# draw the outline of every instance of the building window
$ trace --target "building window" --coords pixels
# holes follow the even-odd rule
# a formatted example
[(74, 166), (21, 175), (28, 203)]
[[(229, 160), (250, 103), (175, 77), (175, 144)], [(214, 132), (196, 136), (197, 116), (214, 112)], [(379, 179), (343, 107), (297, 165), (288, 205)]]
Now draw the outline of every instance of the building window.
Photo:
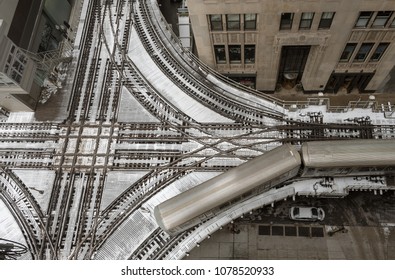
[(391, 28), (395, 28), (395, 18), (394, 18), (390, 26)]
[(244, 30), (256, 30), (256, 14), (245, 14), (244, 17)]
[(392, 14), (392, 12), (390, 11), (382, 11), (378, 12), (374, 21), (372, 25), (372, 27), (384, 27), (387, 23)]
[(4, 69), (8, 76), (13, 79), (13, 80), (19, 84), (21, 82), (23, 74), (25, 69), (25, 65), (27, 64), (27, 58), (23, 52), (18, 49), (16, 50), (15, 46), (11, 46), (10, 53), (6, 62)]
[(321, 18), (318, 29), (329, 29), (331, 26), (334, 16), (335, 13), (333, 12), (323, 12), (321, 16)]
[(209, 15), (210, 21), (211, 30), (216, 31), (221, 31), (223, 30), (222, 21), (222, 15)]
[(367, 27), (368, 24), (371, 17), (373, 13), (374, 12), (360, 12), (359, 16), (355, 25), (356, 28), (363, 28)]
[(0, 72), (0, 86), (13, 86), (17, 84), (13, 81), (13, 80), (9, 78), (4, 74)]
[(17, 60), (14, 60), (14, 62), (12, 66), (18, 73), (22, 74), (24, 70), (25, 67), (24, 64)]
[(312, 22), (314, 15), (314, 13), (312, 12), (306, 12), (302, 13), (300, 21), (299, 29), (310, 29), (311, 27)]
[(240, 64), (241, 62), (241, 46), (239, 45), (229, 45), (229, 59), (231, 64)]
[(11, 70), (11, 78), (19, 84), (20, 84), (22, 77), (17, 71), (13, 70)]
[(214, 48), (215, 56), (217, 65), (218, 64), (225, 64), (226, 62), (226, 57), (225, 46), (223, 45), (215, 45)]
[(244, 50), (244, 56), (245, 64), (251, 64), (255, 63), (255, 45), (245, 45)]
[(368, 55), (374, 44), (372, 43), (363, 43), (359, 49), (354, 59), (354, 61), (358, 62), (362, 62), (365, 61), (365, 60)]
[(389, 46), (389, 43), (380, 43), (377, 47), (372, 55), (370, 60), (376, 62), (380, 60), (388, 46)]
[(231, 14), (226, 16), (227, 20), (227, 30), (240, 30), (240, 15), (238, 14)]
[(355, 49), (357, 44), (355, 43), (348, 43), (345, 48), (341, 56), (340, 60), (341, 62), (345, 62), (349, 61)]
[(288, 30), (292, 28), (293, 16), (295, 15), (292, 13), (282, 13), (281, 18), (280, 26), (280, 30)]
[(256, 14), (245, 14), (244, 17), (244, 29), (247, 30), (256, 30)]

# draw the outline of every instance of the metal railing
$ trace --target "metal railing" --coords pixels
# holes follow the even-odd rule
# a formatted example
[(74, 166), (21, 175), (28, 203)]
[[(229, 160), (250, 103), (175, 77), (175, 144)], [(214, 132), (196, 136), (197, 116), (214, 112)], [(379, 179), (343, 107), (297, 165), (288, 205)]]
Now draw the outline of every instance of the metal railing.
[(318, 98), (309, 98), (305, 101), (283, 101), (283, 107), (291, 111), (293, 110), (297, 110), (306, 108), (310, 106), (325, 106), (327, 112), (336, 113), (343, 113), (351, 111), (355, 109), (370, 109), (374, 112), (384, 112), (389, 111), (388, 106), (378, 106), (376, 101), (369, 100), (363, 101), (359, 100), (355, 101), (349, 101), (347, 105), (343, 106), (331, 106), (330, 102), (330, 98), (316, 97)]
[(42, 85), (45, 79), (49, 76), (56, 66), (63, 62), (70, 62), (72, 58), (73, 50), (73, 46), (66, 40), (62, 40), (59, 44), (57, 49), (44, 52), (37, 53), (31, 52), (27, 50), (21, 49), (28, 57), (36, 63), (37, 67), (36, 75), (34, 79), (37, 84)]
[[(286, 101), (240, 84), (223, 75), (203, 62), (189, 50), (183, 47), (181, 41), (174, 32), (172, 28), (165, 19), (158, 6), (152, 7), (158, 10), (159, 16), (156, 21), (162, 23), (162, 33), (167, 40), (171, 41), (175, 49), (179, 48), (182, 54), (180, 57), (193, 67), (198, 69), (204, 75), (211, 74), (220, 81), (229, 84), (238, 89), (273, 102), (289, 110), (296, 110), (306, 108), (310, 106), (325, 106), (327, 112), (336, 113), (342, 113), (351, 111), (355, 109), (370, 109), (374, 112), (380, 112), (384, 113), (386, 118), (395, 117), (394, 110), (392, 110), (391, 105), (383, 105), (379, 106), (377, 102), (373, 100), (361, 101), (362, 100), (353, 101), (349, 101), (347, 105), (341, 106), (332, 106), (330, 103), (330, 98), (326, 97), (309, 98), (305, 101)], [(174, 46), (178, 44), (177, 48)]]

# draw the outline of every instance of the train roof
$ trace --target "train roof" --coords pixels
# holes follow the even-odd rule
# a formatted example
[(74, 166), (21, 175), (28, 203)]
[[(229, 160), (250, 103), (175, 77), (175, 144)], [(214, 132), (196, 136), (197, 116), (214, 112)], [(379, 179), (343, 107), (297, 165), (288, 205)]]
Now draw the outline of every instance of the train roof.
[(252, 189), (276, 178), (282, 178), (285, 173), (295, 168), (300, 166), (301, 162), (300, 156), (295, 147), (285, 144), (251, 160), (245, 163), (211, 179), (156, 206), (154, 213), (159, 225), (165, 230), (174, 228), (202, 214), (207, 211), (228, 201)]
[(302, 156), (305, 167), (319, 168), (332, 167), (357, 167), (380, 166), (395, 166), (395, 140), (363, 140), (345, 140), (327, 141), (307, 142), (302, 145)]

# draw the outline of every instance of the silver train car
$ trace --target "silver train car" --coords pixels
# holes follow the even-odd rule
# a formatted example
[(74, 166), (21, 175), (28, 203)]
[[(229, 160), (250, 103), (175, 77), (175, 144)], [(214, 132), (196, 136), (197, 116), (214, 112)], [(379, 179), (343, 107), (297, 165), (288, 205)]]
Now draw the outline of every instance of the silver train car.
[(379, 175), (384, 175), (393, 174), (395, 170), (395, 140), (377, 140), (365, 139), (363, 140), (325, 141), (309, 142), (304, 143), (301, 150), (303, 167), (303, 171), (300, 177), (341, 176)]
[(300, 155), (296, 148), (289, 144), (285, 144), (270, 151), (224, 173), (211, 179), (156, 206), (154, 210), (154, 215), (160, 227), (167, 232), (172, 233), (176, 233), (196, 225), (200, 220), (195, 218), (214, 208), (239, 196), (259, 186), (263, 186), (270, 188), (275, 186), (297, 175), (300, 168), (301, 162)]
[(395, 176), (395, 140), (335, 140), (333, 141), (325, 141), (307, 142), (302, 145), (300, 153), (290, 144), (283, 145), (207, 181), (156, 206), (154, 210), (154, 216), (159, 226), (168, 233), (173, 234), (187, 229), (208, 218), (210, 210), (226, 203), (259, 186), (263, 186), (269, 189), (296, 176), (307, 177), (388, 175)]

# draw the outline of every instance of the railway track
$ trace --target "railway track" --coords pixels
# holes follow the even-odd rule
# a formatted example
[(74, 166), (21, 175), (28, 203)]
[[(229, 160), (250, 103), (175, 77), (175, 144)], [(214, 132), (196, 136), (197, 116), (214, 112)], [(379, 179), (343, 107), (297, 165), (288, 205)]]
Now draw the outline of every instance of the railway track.
[(189, 230), (175, 236), (170, 236), (162, 230), (158, 228), (137, 248), (129, 258), (129, 259), (134, 260), (160, 260), (165, 258), (167, 254), (183, 240), (189, 235), (193, 233), (193, 230)]
[(209, 87), (191, 74), (196, 70), (189, 68), (185, 69), (185, 65), (181, 65), (167, 49), (167, 45), (164, 45), (156, 29), (155, 25), (151, 20), (153, 16), (146, 1), (135, 1), (135, 27), (146, 49), (161, 70), (176, 84), (186, 93), (214, 111), (238, 122), (264, 124), (264, 117), (281, 120), (285, 116), (281, 113), (272, 109), (264, 108), (260, 107), (260, 104), (250, 104), (249, 108), (245, 104), (251, 103), (247, 100), (241, 102), (224, 95), (222, 92), (214, 91)]
[(44, 239), (49, 241), (48, 245), (50, 250), (53, 250), (53, 245), (50, 239), (49, 233), (45, 227), (45, 220), (46, 218), (42, 212), (40, 207), (36, 200), (30, 192), (27, 186), (14, 174), (12, 170), (5, 168), (0, 168), (0, 195), (6, 203), (10, 211), (14, 214), (26, 240), (30, 253), (33, 259), (40, 259), (44, 249)]
[[(26, 186), (8, 168), (1, 172), (1, 195), (15, 215), (22, 229), (34, 258), (67, 259), (91, 259), (134, 213), (142, 212), (142, 206), (168, 186), (192, 172), (201, 171), (211, 171), (222, 172), (234, 167), (283, 143), (289, 142), (298, 145), (304, 142), (329, 139), (374, 138), (395, 138), (395, 125), (373, 125), (368, 118), (350, 119), (341, 124), (325, 123), (320, 113), (312, 113), (301, 120), (289, 120), (280, 106), (267, 106), (267, 102), (279, 102), (269, 97), (263, 99), (262, 105), (255, 102), (261, 98), (255, 91), (237, 88), (255, 96), (252, 101), (242, 97), (238, 98), (209, 79), (210, 74), (225, 83), (225, 78), (212, 72), (188, 52), (180, 52), (179, 46), (170, 46), (165, 40), (166, 34), (151, 1), (114, 0), (110, 1), (92, 0), (86, 2), (88, 13), (82, 34), (81, 45), (71, 97), (68, 108), (69, 116), (63, 124), (43, 123), (0, 123), (0, 142), (5, 148), (0, 148), (0, 165), (15, 168), (37, 168), (54, 170), (56, 174), (47, 212), (41, 210)], [(136, 30), (146, 50), (159, 69), (187, 95), (217, 113), (232, 121), (224, 123), (200, 123), (176, 106), (149, 81), (128, 55), (128, 50), (133, 47), (132, 30)], [(163, 259), (187, 237), (195, 233), (189, 231), (172, 238), (159, 229), (155, 230), (130, 253), (130, 259)], [(129, 186), (105, 207), (101, 207), (108, 174), (113, 171), (145, 171), (145, 175)], [(121, 94), (131, 94), (138, 103), (158, 121), (144, 123), (118, 122)]]

